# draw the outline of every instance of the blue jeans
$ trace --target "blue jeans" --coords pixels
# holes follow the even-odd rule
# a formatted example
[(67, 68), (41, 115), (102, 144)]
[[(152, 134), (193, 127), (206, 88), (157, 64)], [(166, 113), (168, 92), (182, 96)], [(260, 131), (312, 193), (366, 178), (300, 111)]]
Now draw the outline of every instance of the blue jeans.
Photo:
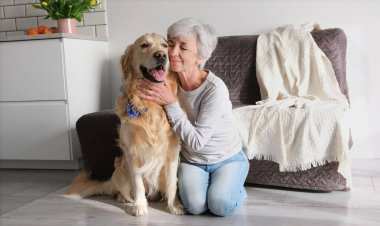
[(247, 195), (246, 191), (243, 185), (248, 174), (249, 164), (248, 160), (244, 152), (240, 151), (239, 153), (219, 163), (209, 165), (203, 164), (195, 164), (187, 162), (182, 156), (178, 171), (179, 185), (179, 192), (183, 205), (188, 212), (195, 215), (203, 213), (208, 210), (212, 213), (219, 216), (226, 216), (234, 213), (243, 203)]

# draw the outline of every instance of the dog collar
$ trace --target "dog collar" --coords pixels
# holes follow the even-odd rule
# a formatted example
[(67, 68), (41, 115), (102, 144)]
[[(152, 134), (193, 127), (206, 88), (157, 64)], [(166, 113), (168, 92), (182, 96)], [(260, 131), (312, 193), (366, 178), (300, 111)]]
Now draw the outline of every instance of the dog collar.
[(130, 118), (136, 118), (142, 115), (148, 111), (148, 109), (146, 108), (143, 109), (143, 112), (141, 112), (137, 109), (131, 104), (130, 100), (128, 100), (127, 103), (126, 108), (127, 116)]

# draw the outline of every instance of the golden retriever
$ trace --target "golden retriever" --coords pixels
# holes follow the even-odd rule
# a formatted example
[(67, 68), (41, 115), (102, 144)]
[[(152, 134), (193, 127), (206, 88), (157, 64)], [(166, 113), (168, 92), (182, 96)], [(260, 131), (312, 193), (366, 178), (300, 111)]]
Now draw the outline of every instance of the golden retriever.
[(127, 47), (121, 59), (121, 66), (123, 74), (123, 92), (116, 102), (116, 112), (120, 119), (121, 123), (119, 130), (119, 145), (123, 151), (123, 155), (115, 159), (115, 170), (110, 180), (105, 182), (91, 181), (89, 173), (82, 173), (73, 182), (65, 194), (77, 195), (85, 197), (97, 194), (119, 194), (118, 200), (133, 201), (132, 215), (139, 216), (147, 213), (147, 197), (154, 200), (158, 197), (166, 198), (169, 211), (173, 214), (184, 214), (185, 210), (177, 198), (177, 170), (179, 159), (180, 141), (170, 125), (163, 107), (153, 102), (141, 99), (138, 95), (137, 84), (139, 79), (143, 78), (154, 83), (159, 83), (167, 79), (174, 93), (177, 94), (177, 83), (173, 74), (168, 72), (169, 62), (167, 55), (167, 44), (164, 38), (157, 34), (153, 33), (141, 36), (131, 45)]

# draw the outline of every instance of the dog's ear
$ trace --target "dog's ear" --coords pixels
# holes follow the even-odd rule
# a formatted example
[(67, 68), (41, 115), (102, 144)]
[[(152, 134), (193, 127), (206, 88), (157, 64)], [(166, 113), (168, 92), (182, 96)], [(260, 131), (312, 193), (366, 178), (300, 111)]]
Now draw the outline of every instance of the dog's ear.
[(132, 66), (133, 58), (133, 45), (129, 45), (126, 49), (123, 55), (121, 56), (120, 63), (123, 75), (122, 76), (123, 81), (125, 80), (132, 74), (133, 70), (133, 64)]

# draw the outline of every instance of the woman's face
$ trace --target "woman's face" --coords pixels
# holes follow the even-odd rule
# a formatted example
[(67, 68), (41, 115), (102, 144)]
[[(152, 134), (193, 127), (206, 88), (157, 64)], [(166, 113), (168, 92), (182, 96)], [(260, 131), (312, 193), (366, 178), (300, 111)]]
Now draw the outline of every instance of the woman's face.
[(194, 68), (198, 68), (198, 66), (202, 61), (201, 57), (198, 55), (197, 42), (197, 38), (193, 35), (185, 37), (174, 37), (169, 39), (168, 42), (169, 47), (168, 51), (170, 63), (170, 70), (176, 72), (182, 72), (192, 70), (194, 70)]

